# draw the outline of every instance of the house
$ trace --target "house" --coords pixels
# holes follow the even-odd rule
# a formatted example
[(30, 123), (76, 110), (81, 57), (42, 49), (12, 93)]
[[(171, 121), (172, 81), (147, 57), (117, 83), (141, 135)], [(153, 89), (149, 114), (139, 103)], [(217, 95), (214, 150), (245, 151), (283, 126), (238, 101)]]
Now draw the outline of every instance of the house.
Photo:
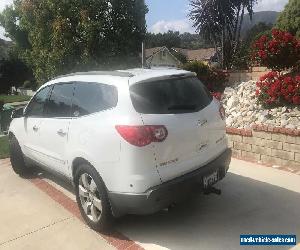
[(187, 49), (177, 48), (173, 48), (173, 50), (184, 55), (186, 57), (187, 61), (201, 61), (205, 63), (210, 64), (217, 61), (217, 54), (215, 48), (209, 48), (193, 50)]
[(145, 51), (146, 61), (146, 65), (149, 67), (180, 67), (183, 63), (177, 55), (181, 54), (185, 57), (187, 61), (201, 61), (205, 63), (210, 64), (217, 62), (217, 56), (216, 49), (212, 48), (193, 50), (188, 49), (176, 48), (169, 49), (165, 47), (158, 47), (147, 49)]
[(146, 65), (149, 67), (175, 67), (177, 68), (181, 66), (182, 64), (182, 62), (174, 55), (171, 52), (168, 48), (164, 46), (165, 47), (158, 47), (147, 49), (145, 51), (146, 61)]

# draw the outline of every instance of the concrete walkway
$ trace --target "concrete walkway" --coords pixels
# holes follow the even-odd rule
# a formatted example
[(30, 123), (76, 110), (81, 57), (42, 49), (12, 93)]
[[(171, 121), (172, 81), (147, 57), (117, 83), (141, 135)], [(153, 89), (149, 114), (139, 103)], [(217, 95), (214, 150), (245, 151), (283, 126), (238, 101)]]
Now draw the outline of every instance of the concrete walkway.
[(28, 180), (24, 180), (14, 174), (8, 163), (4, 161), (0, 161), (0, 249), (4, 249), (17, 250), (22, 249), (34, 250), (39, 249), (48, 250), (62, 249), (66, 250), (83, 249), (108, 249), (116, 249), (110, 245), (98, 234), (90, 229), (73, 215), (35, 186)]
[[(243, 161), (233, 159), (229, 173), (225, 179), (217, 185), (223, 191), (221, 196), (212, 195), (206, 196), (199, 194), (193, 199), (177, 205), (170, 211), (162, 211), (156, 214), (148, 216), (127, 216), (119, 220), (116, 225), (119, 232), (146, 249), (154, 249), (195, 250), (199, 249), (210, 250), (218, 250), (253, 249), (239, 246), (239, 234), (296, 234), (299, 243), (300, 233), (300, 176), (280, 170), (265, 167)], [(116, 240), (98, 234), (89, 229), (77, 218), (73, 208), (69, 208), (74, 203), (75, 197), (70, 186), (59, 179), (47, 173), (42, 173), (37, 180), (24, 180), (15, 175), (4, 160), (0, 162), (0, 249), (26, 249), (30, 250), (47, 249), (141, 249), (138, 245), (134, 244), (129, 247), (126, 241), (123, 245), (107, 244)], [(289, 247), (255, 247), (255, 249), (292, 249)], [(300, 250), (299, 245), (292, 250)]]

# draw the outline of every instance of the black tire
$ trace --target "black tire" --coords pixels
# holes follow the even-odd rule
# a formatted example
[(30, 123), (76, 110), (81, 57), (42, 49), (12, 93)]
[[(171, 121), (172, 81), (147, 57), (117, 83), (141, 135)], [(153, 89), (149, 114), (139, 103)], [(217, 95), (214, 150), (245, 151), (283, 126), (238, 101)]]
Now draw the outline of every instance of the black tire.
[[(102, 179), (98, 173), (91, 165), (87, 164), (82, 164), (77, 167), (74, 179), (75, 186), (76, 200), (82, 216), (87, 224), (94, 230), (100, 232), (108, 232), (112, 229), (113, 221), (114, 223), (114, 218), (112, 214), (110, 203), (108, 197), (106, 188), (104, 183)], [(97, 187), (95, 196), (101, 200), (102, 206), (102, 210), (99, 214), (100, 219), (96, 222), (91, 219), (84, 210), (82, 201), (83, 197), (79, 195), (79, 188), (81, 180), (79, 179), (86, 174), (93, 179)], [(92, 209), (90, 206), (90, 212)]]
[(15, 136), (11, 136), (11, 137), (9, 140), (10, 161), (10, 162), (15, 173), (21, 176), (28, 174), (29, 170), (25, 163), (23, 153), (19, 144)]

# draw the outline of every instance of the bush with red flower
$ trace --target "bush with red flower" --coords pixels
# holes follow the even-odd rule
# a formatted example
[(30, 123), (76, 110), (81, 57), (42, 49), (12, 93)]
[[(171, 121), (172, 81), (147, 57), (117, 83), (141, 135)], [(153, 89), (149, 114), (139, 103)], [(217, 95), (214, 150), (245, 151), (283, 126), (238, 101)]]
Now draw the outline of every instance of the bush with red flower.
[(259, 81), (256, 83), (257, 87), (256, 94), (259, 103), (266, 107), (271, 107), (285, 105), (300, 105), (300, 76), (294, 76), (287, 74), (283, 75), (275, 71), (271, 71), (261, 77)]
[(295, 37), (287, 32), (276, 29), (273, 29), (270, 35), (265, 35), (261, 36), (258, 40), (253, 43), (252, 48), (252, 59), (260, 65), (267, 67), (271, 69), (280, 71), (292, 68), (300, 59), (300, 40)]
[(202, 62), (196, 61), (192, 61), (194, 62), (189, 62), (183, 65), (183, 69), (196, 73), (199, 80), (201, 80), (208, 89), (212, 94), (214, 97), (220, 100), (223, 92), (229, 79), (229, 77), (228, 73), (224, 72), (224, 71), (212, 68)]

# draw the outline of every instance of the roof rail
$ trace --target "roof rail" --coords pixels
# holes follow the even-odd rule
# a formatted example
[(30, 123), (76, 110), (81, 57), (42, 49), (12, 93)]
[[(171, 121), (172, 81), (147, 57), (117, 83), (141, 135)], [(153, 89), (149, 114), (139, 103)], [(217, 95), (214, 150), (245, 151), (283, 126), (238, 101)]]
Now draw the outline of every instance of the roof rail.
[(122, 77), (131, 77), (135, 76), (133, 74), (128, 72), (114, 71), (90, 71), (86, 72), (80, 72), (72, 73), (64, 75), (58, 76), (52, 79), (53, 80), (59, 79), (60, 78), (73, 76), (82, 75), (80, 76), (87, 75), (106, 75)]

